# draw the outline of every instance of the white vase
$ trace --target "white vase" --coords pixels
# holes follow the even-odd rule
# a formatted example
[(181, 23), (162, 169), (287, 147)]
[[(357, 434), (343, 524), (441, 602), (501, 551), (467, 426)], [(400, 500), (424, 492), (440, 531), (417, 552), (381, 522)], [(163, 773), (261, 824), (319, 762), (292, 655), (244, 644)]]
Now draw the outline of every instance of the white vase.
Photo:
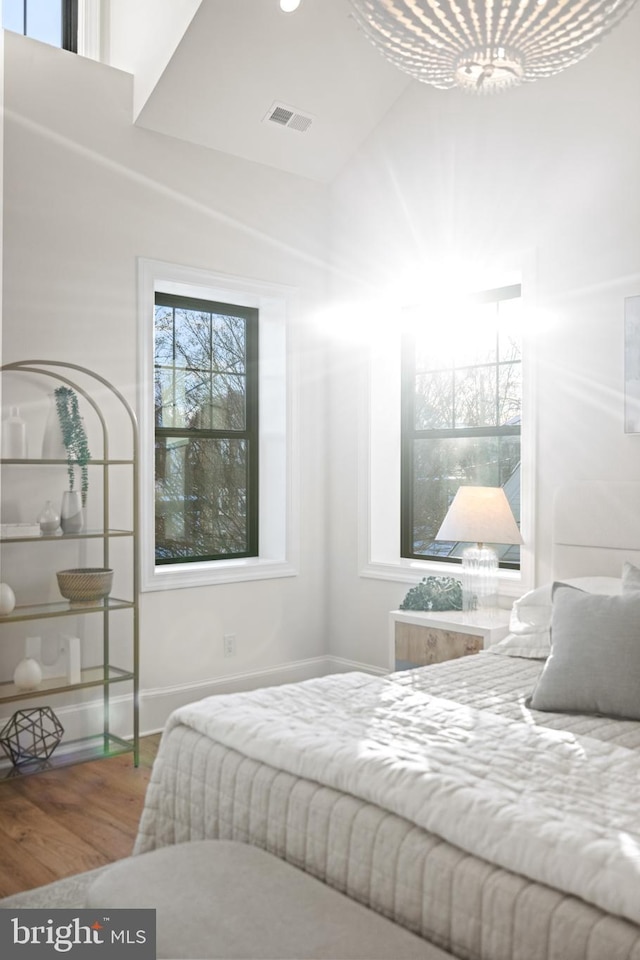
[(55, 534), (60, 526), (60, 516), (53, 506), (52, 501), (47, 500), (42, 510), (36, 519), (40, 525), (41, 533), (45, 535)]
[(81, 642), (79, 638), (70, 636), (66, 640), (67, 677), (69, 684), (76, 684), (80, 683), (82, 678), (81, 669)]
[(20, 416), (20, 412), (18, 406), (11, 406), (9, 417), (3, 420), (1, 426), (1, 456), (5, 459), (26, 459), (28, 455), (27, 448), (26, 426), (25, 422)]
[(17, 666), (14, 672), (14, 684), (20, 690), (32, 690), (38, 687), (42, 679), (42, 670), (38, 661), (32, 658), (24, 658)]
[(80, 491), (71, 490), (63, 493), (60, 517), (60, 524), (64, 534), (78, 533), (81, 532), (84, 526), (84, 515)]
[(51, 393), (49, 397), (50, 406), (45, 425), (42, 448), (42, 459), (66, 460), (66, 450), (64, 444), (62, 431), (57, 410), (55, 394)]
[(15, 594), (11, 587), (6, 583), (0, 583), (0, 616), (5, 616), (12, 612), (15, 606)]

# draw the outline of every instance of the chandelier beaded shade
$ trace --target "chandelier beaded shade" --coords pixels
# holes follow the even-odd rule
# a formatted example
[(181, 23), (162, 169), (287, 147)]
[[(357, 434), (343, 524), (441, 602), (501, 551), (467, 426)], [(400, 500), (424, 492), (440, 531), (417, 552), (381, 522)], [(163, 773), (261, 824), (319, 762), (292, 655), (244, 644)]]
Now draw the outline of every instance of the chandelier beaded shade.
[(441, 89), (459, 87), (478, 92), (487, 92), (554, 75), (585, 57), (634, 5), (637, 0), (350, 0), (356, 19), (371, 42), (396, 66), (413, 77)]

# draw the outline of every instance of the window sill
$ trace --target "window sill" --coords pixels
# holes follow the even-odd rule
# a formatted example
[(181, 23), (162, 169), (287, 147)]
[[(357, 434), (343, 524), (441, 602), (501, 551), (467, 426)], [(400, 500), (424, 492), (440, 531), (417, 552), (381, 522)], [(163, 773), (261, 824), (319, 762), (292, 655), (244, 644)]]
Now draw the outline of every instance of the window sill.
[[(418, 583), (423, 577), (434, 576), (448, 576), (460, 579), (461, 575), (461, 566), (457, 564), (443, 563), (435, 561), (425, 561), (405, 559), (400, 559), (396, 562), (383, 562), (369, 561), (362, 566), (359, 572), (360, 577), (396, 582), (409, 583)], [(499, 581), (499, 591), (501, 596), (518, 598), (529, 588), (524, 584), (521, 571), (505, 570), (500, 570), (498, 575)]]
[(238, 582), (290, 577), (298, 574), (298, 568), (286, 561), (255, 558), (222, 560), (207, 563), (183, 564), (169, 564), (155, 567), (141, 585), (141, 592), (150, 592)]

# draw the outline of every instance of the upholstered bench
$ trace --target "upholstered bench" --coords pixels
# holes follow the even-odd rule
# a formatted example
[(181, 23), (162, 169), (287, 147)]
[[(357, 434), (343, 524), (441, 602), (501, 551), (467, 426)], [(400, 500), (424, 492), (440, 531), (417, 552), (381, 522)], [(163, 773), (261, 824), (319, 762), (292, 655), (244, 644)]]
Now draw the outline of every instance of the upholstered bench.
[(0, 909), (27, 907), (118, 908), (156, 908), (157, 957), (192, 960), (209, 958), (255, 960), (306, 960), (446, 960), (449, 955), (285, 862), (253, 846), (229, 841), (200, 841), (167, 847), (123, 860), (103, 868), (1, 900)]

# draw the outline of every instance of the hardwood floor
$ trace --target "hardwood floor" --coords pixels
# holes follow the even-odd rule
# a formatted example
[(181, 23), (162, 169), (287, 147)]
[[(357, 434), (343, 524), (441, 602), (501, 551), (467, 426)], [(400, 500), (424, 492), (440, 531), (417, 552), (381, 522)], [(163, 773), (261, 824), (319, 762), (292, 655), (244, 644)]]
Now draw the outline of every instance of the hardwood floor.
[(0, 782), (0, 898), (126, 857), (131, 853), (148, 781), (160, 738), (160, 734), (142, 738), (139, 767), (135, 768), (129, 755), (85, 763)]

